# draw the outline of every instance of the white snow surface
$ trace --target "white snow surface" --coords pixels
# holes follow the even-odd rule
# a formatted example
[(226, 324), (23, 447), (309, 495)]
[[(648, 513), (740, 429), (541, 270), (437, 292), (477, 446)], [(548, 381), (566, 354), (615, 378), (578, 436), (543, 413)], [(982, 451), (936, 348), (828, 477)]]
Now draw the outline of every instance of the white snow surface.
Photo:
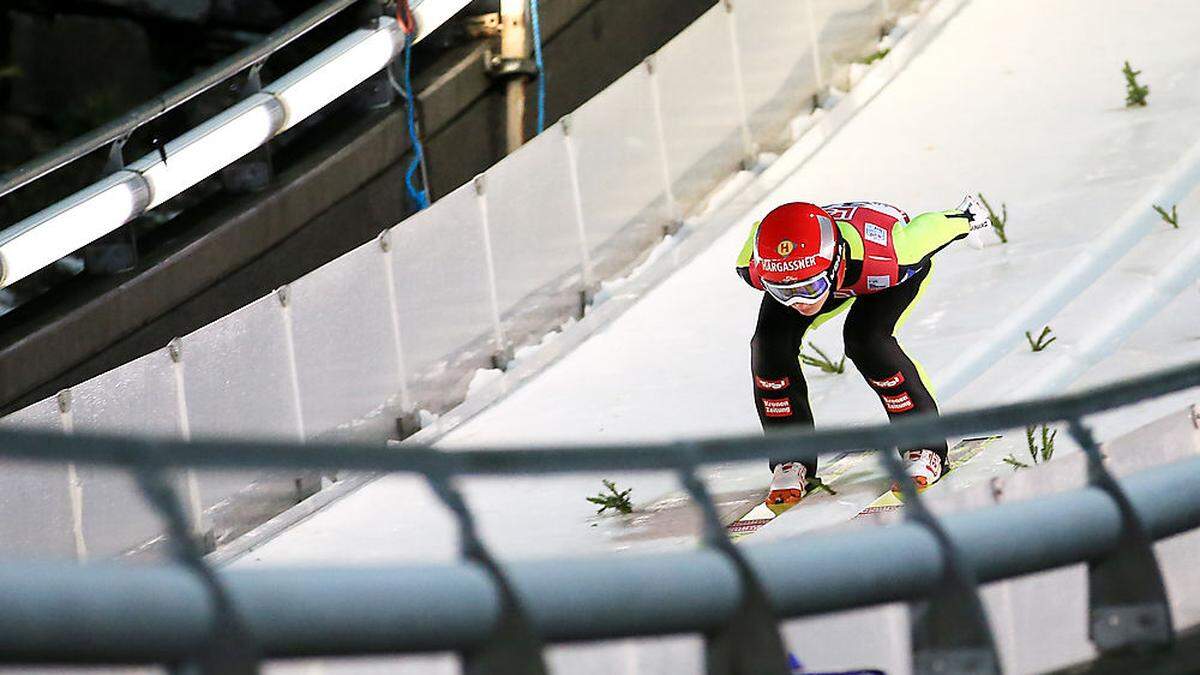
[[(1121, 3), (974, 0), (888, 87), (780, 187), (737, 220), (702, 224), (727, 230), (717, 241), (604, 329), (498, 403), (448, 434), (439, 444), (443, 448), (644, 441), (759, 433), (749, 375), (749, 345), (761, 296), (733, 274), (733, 263), (751, 223), (783, 200), (830, 202), (863, 199), (891, 202), (912, 214), (955, 207), (966, 192), (982, 192), (996, 208), (1008, 205), (1008, 245), (992, 239), (982, 251), (957, 243), (938, 255), (930, 287), (900, 336), (907, 350), (922, 362), (936, 384), (968, 349), (990, 340), (990, 329), (1028, 302), (1166, 174), (1182, 151), (1200, 139), (1200, 43), (1193, 34), (1200, 21), (1200, 4), (1163, 0)], [(1059, 339), (1042, 353), (1031, 353), (1023, 340), (1005, 345), (1005, 357), (971, 374), (966, 386), (939, 397), (944, 411), (1013, 400), (1040, 386), (1043, 394), (1114, 380), (1200, 358), (1200, 263), (1185, 265), (1200, 227), (1200, 199), (1195, 193), (1179, 204), (1180, 230), (1162, 223), (1047, 321)], [(451, 519), (419, 477), (398, 475), (381, 478), (330, 506), (235, 563), (244, 566), (323, 563), (354, 565), (450, 559), (456, 555), (457, 535)], [(572, 555), (633, 547), (610, 538), (611, 528), (582, 497), (599, 492), (601, 477), (633, 489), (634, 504), (646, 504), (679, 487), (668, 473), (611, 473), (547, 477), (530, 476), (460, 480), (487, 544), (503, 559)], [(818, 426), (885, 422), (886, 418), (875, 395), (849, 364), (841, 376), (805, 369)], [(1094, 420), (1100, 440), (1114, 438), (1200, 398), (1191, 391), (1104, 415)], [(765, 485), (770, 478), (764, 462), (708, 468), (706, 478), (715, 492)], [(746, 541), (773, 538), (843, 521), (861, 505), (848, 503), (830, 513), (779, 519)], [(1121, 63), (1128, 57), (1151, 88), (1149, 108), (1125, 109)], [(1175, 261), (1177, 275), (1156, 311), (1129, 314), (1126, 307), (1160, 285), (1160, 276)], [(823, 349), (841, 354), (840, 321), (835, 319), (809, 337)], [(999, 460), (1005, 444), (976, 461), (980, 472), (1010, 472)], [(637, 543), (641, 547), (690, 545), (677, 539)], [(1030, 384), (1049, 369), (1059, 374), (1054, 381)], [(1101, 344), (1089, 339), (1101, 331), (1110, 334)]]

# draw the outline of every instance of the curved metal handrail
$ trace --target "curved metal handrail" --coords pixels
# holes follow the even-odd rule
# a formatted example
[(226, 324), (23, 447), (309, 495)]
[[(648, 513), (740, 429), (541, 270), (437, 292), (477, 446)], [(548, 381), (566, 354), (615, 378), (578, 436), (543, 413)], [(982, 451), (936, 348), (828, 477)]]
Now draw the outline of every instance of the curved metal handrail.
[[(439, 651), (476, 645), (488, 638), (502, 613), (497, 594), (477, 562), (461, 562), (357, 567), (230, 569), (218, 574), (266, 657), (300, 657)], [(10, 619), (0, 637), (0, 662), (55, 661), (81, 663), (152, 662), (180, 658), (202, 646), (215, 611), (206, 598), (201, 581), (177, 564), (148, 566), (11, 561), (0, 565), (0, 595)], [(733, 615), (741, 589), (729, 562), (710, 550), (683, 551), (509, 562), (507, 569), (538, 632), (551, 643), (712, 630)], [(942, 564), (937, 544), (915, 523), (901, 523), (748, 546), (746, 556), (768, 588), (781, 616), (793, 618), (889, 602), (921, 600), (936, 590)], [(1111, 498), (1093, 486), (1031, 500), (947, 515), (943, 524), (978, 580), (991, 582), (1104, 557), (1121, 547), (1121, 523)], [(1200, 458), (1145, 470), (1122, 481), (1134, 508), (1155, 541), (1186, 532), (1200, 524), (1200, 503), (1191, 487), (1200, 476)], [(61, 607), (87, 605), (89, 612), (61, 612)], [(890, 583), (866, 583), (885, 570)], [(89, 635), (88, 641), (64, 640), (62, 635)], [(313, 625), (313, 616), (338, 618)]]

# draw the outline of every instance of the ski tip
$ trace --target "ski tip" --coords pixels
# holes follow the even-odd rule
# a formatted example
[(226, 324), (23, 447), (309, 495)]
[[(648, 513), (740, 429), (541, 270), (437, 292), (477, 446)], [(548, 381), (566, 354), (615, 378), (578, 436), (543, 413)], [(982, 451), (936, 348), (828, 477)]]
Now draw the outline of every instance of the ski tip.
[(774, 519), (772, 518), (761, 518), (757, 519), (746, 519), (740, 520), (727, 526), (728, 532), (732, 534), (748, 534), (755, 531)]

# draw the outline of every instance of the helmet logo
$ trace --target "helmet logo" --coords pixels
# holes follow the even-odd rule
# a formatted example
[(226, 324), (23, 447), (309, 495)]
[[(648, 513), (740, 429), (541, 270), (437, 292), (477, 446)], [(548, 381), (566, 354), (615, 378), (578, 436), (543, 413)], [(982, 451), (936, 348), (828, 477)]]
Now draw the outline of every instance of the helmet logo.
[(795, 245), (791, 240), (784, 239), (777, 245), (777, 253), (782, 256), (788, 256), (794, 251)]
[(763, 272), (774, 273), (798, 272), (817, 265), (817, 256), (808, 256), (789, 261), (781, 260), (765, 260), (761, 261), (761, 269)]

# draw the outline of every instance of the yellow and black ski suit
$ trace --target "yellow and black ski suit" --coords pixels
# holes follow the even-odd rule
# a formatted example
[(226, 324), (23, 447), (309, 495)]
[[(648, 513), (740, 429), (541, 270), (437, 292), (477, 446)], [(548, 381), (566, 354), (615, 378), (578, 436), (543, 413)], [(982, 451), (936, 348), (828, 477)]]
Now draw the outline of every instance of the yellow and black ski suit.
[[(804, 316), (764, 293), (751, 346), (751, 363), (754, 398), (764, 432), (783, 427), (812, 427), (813, 417), (799, 357), (805, 332), (848, 309), (843, 333), (845, 353), (880, 398), (889, 418), (917, 412), (937, 412), (937, 405), (928, 380), (919, 364), (905, 353), (895, 336), (923, 291), (933, 267), (932, 256), (946, 246), (970, 233), (968, 217), (956, 211), (923, 213), (910, 221), (904, 212), (889, 205), (871, 202), (846, 202), (823, 207), (837, 222), (846, 268), (844, 280), (815, 316)], [(758, 226), (756, 222), (737, 262), (737, 272), (746, 282), (760, 289), (749, 269)], [(928, 448), (938, 453), (946, 466), (947, 443)], [(806, 463), (809, 477), (816, 475), (816, 463)], [(773, 467), (788, 458), (772, 458)]]

